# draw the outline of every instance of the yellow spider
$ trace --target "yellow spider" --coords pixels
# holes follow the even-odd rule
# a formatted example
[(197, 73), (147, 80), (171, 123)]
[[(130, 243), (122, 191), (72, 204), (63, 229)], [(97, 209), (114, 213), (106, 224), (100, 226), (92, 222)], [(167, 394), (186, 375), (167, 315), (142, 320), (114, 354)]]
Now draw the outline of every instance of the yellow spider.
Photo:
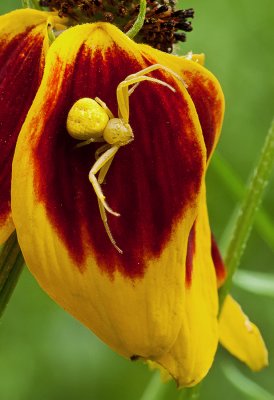
[[(148, 81), (165, 86), (174, 92), (176, 91), (172, 86), (161, 80), (147, 76), (145, 75), (155, 70), (161, 69), (169, 73), (185, 84), (182, 78), (169, 68), (159, 64), (155, 64), (148, 67), (126, 77), (117, 87), (118, 118), (115, 118), (110, 110), (104, 102), (97, 97), (95, 99), (87, 98), (82, 98), (75, 102), (68, 114), (67, 121), (67, 131), (73, 138), (84, 141), (76, 146), (79, 147), (96, 142), (107, 142), (95, 151), (95, 157), (96, 161), (89, 172), (89, 179), (93, 187), (98, 199), (100, 213), (105, 229), (110, 240), (113, 245), (119, 253), (124, 253), (117, 245), (110, 230), (107, 220), (106, 210), (114, 216), (120, 216), (120, 214), (112, 210), (107, 203), (101, 187), (115, 155), (121, 146), (125, 146), (135, 139), (129, 121), (129, 97), (137, 87), (141, 81)], [(98, 180), (95, 176), (99, 171)]]

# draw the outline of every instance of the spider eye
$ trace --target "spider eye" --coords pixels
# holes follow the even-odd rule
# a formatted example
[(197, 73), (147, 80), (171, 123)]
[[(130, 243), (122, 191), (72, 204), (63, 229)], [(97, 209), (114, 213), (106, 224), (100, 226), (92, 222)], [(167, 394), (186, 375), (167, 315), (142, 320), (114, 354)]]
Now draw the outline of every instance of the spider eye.
[(94, 100), (90, 98), (82, 98), (77, 101), (74, 104), (71, 108), (68, 114), (66, 127), (68, 132), (73, 138), (81, 140), (95, 139), (101, 137), (104, 130), (108, 122), (109, 118), (105, 110)]

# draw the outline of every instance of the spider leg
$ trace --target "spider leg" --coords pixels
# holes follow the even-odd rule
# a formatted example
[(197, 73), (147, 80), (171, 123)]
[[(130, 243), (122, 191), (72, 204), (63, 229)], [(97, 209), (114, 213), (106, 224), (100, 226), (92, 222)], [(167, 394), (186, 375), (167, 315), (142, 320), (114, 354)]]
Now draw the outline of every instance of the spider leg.
[(108, 160), (100, 170), (98, 177), (98, 183), (101, 185), (104, 181), (111, 164), (113, 160), (114, 156)]
[[(124, 102), (125, 105), (127, 110), (128, 110), (128, 116), (129, 114), (129, 101), (128, 99), (129, 97), (140, 84), (140, 82), (136, 83), (129, 89), (127, 86), (127, 88), (123, 88), (122, 90)], [(122, 117), (120, 110), (120, 106), (118, 102), (118, 114), (119, 118), (123, 118)], [(118, 96), (117, 94), (117, 98), (118, 100)]]
[[(102, 220), (107, 234), (111, 242), (118, 252), (122, 254), (123, 252), (117, 245), (115, 239), (114, 239), (108, 224), (106, 211), (101, 201), (98, 198), (98, 202), (101, 218)], [(98, 183), (101, 184), (105, 181), (105, 177), (109, 169), (112, 162), (114, 155), (101, 169), (99, 173), (98, 179)]]
[(113, 119), (114, 117), (114, 116), (111, 111), (107, 106), (105, 102), (103, 102), (100, 98), (96, 97), (95, 96), (95, 101), (105, 110), (110, 119)]
[[(126, 81), (128, 82), (135, 78), (142, 77), (143, 77), (147, 74), (152, 72), (158, 69), (161, 69), (165, 71), (173, 76), (181, 82), (185, 87), (187, 87), (186, 83), (184, 81), (180, 75), (179, 75), (171, 69), (163, 65), (159, 64), (154, 64), (141, 70), (136, 73), (128, 75), (122, 83)], [(139, 80), (139, 83), (135, 83), (135, 85), (130, 89), (123, 87), (119, 96), (121, 104), (121, 108), (122, 110), (120, 113), (120, 106), (119, 109), (119, 117), (123, 119), (123, 115), (127, 117), (126, 122), (128, 122), (129, 109), (128, 98), (133, 92), (136, 88), (140, 82)], [(163, 83), (165, 82), (159, 80), (156, 81), (161, 81), (157, 83), (165, 84)], [(168, 83), (165, 85), (169, 87)], [(117, 101), (118, 99), (118, 92), (117, 94)]]
[(89, 173), (89, 179), (99, 200), (102, 204), (105, 209), (110, 213), (115, 216), (119, 216), (120, 214), (113, 211), (108, 205), (105, 200), (105, 197), (103, 193), (100, 185), (95, 175), (99, 171), (103, 168), (105, 164), (107, 164), (109, 160), (113, 158), (119, 148), (119, 146), (112, 146), (112, 147), (103, 153), (95, 163), (91, 169)]
[(118, 247), (115, 240), (113, 237), (111, 232), (107, 221), (107, 217), (105, 209), (101, 201), (98, 199), (99, 210), (100, 212), (101, 218), (103, 222), (106, 232), (111, 242), (117, 251), (121, 254), (124, 252)]
[(130, 96), (139, 85), (141, 83), (139, 82), (135, 84), (128, 90), (128, 96)]
[(108, 144), (105, 144), (101, 146), (96, 150), (95, 155), (95, 160), (98, 160), (99, 156), (111, 147), (111, 145), (107, 143)]
[(75, 148), (79, 148), (90, 144), (92, 143), (96, 143), (103, 142), (105, 141), (103, 137), (99, 138), (91, 138), (87, 140), (81, 142), (76, 145)]
[(129, 75), (125, 78), (125, 80), (129, 80), (135, 77), (142, 76), (143, 76), (151, 72), (156, 70), (161, 69), (167, 72), (183, 83), (183, 84), (186, 88), (187, 86), (182, 77), (171, 69), (161, 64), (154, 64), (141, 70), (136, 73)]
[(125, 123), (128, 123), (129, 119), (129, 86), (136, 84), (137, 84), (142, 81), (148, 81), (159, 84), (168, 88), (172, 91), (175, 92), (175, 90), (172, 86), (161, 80), (154, 78), (146, 76), (138, 76), (127, 80), (125, 80), (119, 83), (116, 90), (118, 106), (119, 114), (119, 118), (123, 119)]

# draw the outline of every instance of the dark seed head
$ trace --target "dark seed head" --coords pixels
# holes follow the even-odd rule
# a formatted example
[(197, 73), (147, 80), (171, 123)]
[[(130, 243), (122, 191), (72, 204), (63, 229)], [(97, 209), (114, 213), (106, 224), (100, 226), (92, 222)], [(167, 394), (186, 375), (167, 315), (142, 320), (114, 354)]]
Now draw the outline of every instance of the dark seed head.
[[(132, 27), (138, 15), (139, 9), (139, 0), (124, 0), (120, 1), (112, 0), (40, 0), (39, 3), (42, 7), (46, 7), (52, 11), (57, 11), (60, 17), (67, 17), (69, 20), (69, 25), (73, 25), (81, 23), (100, 21), (104, 21), (113, 23), (123, 31), (126, 32)], [(186, 40), (186, 35), (181, 31), (188, 32), (192, 30), (190, 19), (194, 17), (194, 9), (175, 10), (175, 0), (147, 0), (147, 5), (145, 21), (142, 28), (134, 39), (136, 42), (147, 43), (156, 48), (166, 52), (171, 52), (174, 43)]]

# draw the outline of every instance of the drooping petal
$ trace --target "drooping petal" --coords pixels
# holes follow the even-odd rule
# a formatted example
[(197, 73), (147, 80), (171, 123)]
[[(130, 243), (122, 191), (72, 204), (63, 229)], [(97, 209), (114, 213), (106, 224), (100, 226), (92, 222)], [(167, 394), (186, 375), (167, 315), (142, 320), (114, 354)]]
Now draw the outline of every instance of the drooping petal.
[[(169, 67), (181, 75), (186, 83), (188, 91), (195, 105), (196, 110), (198, 114), (207, 150), (207, 158), (209, 160), (215, 148), (219, 138), (224, 114), (224, 96), (220, 85), (215, 76), (202, 65), (204, 61), (204, 56), (193, 54), (190, 60), (189, 57), (179, 57), (161, 52), (161, 59), (163, 64), (168, 63)], [(153, 57), (157, 57), (160, 52), (155, 49), (148, 50), (148, 45), (142, 45), (142, 49), (147, 52)]]
[(12, 191), (12, 210), (20, 244), (28, 266), (39, 282), (52, 298), (91, 329), (114, 349), (125, 356), (141, 356), (145, 358), (155, 358), (166, 352), (174, 343), (182, 324), (186, 300), (185, 265), (188, 236), (197, 213), (201, 183), (205, 172), (206, 151), (199, 121), (193, 102), (183, 84), (168, 73), (158, 69), (152, 75), (176, 88), (175, 94), (167, 88), (150, 82), (141, 82), (130, 98), (130, 122), (136, 140), (119, 150), (111, 166), (103, 189), (110, 206), (122, 215), (118, 218), (109, 216), (109, 225), (115, 239), (124, 252), (120, 255), (109, 241), (99, 214), (97, 199), (87, 176), (94, 162), (95, 145), (75, 148), (77, 141), (69, 137), (65, 127), (68, 111), (75, 101), (82, 97), (101, 98), (117, 117), (116, 86), (128, 76), (151, 64), (163, 63), (159, 52), (154, 58), (110, 24), (98, 23), (70, 28), (54, 42), (49, 50), (43, 80), (18, 139), (13, 166)]
[(220, 318), (220, 342), (230, 353), (248, 365), (252, 370), (257, 371), (268, 365), (268, 353), (264, 342), (259, 330), (248, 318), (243, 312), (239, 304), (230, 296), (227, 297), (224, 303)]
[[(240, 306), (232, 297), (228, 295), (224, 303), (220, 318), (220, 343), (237, 358), (247, 364), (252, 370), (257, 371), (268, 365), (268, 353), (264, 342), (259, 330), (254, 324), (250, 322), (247, 316), (243, 312)], [(211, 250), (212, 258), (215, 268), (218, 285), (219, 288), (225, 282), (226, 274), (226, 269), (216, 242), (212, 234), (212, 243)]]
[[(35, 95), (41, 80), (44, 63), (44, 57), (48, 47), (48, 38), (47, 29), (48, 21), (53, 21), (53, 14), (27, 9), (24, 10), (19, 10), (0, 16), (0, 155), (0, 244), (6, 240), (14, 229), (10, 211), (10, 202), (11, 168), (15, 145), (18, 135), (27, 113)], [(59, 20), (55, 16), (54, 19)]]
[(183, 314), (183, 321), (181, 329), (172, 349), (161, 357), (156, 360), (164, 367), (165, 367), (177, 382), (178, 386), (194, 386), (206, 375), (213, 361), (217, 346), (219, 337), (217, 318), (218, 306), (217, 285), (214, 266), (211, 256), (211, 235), (207, 212), (205, 188), (204, 184), (198, 215), (190, 233), (188, 248), (187, 265), (188, 272), (186, 276), (187, 282), (187, 288), (185, 292), (185, 308)]

